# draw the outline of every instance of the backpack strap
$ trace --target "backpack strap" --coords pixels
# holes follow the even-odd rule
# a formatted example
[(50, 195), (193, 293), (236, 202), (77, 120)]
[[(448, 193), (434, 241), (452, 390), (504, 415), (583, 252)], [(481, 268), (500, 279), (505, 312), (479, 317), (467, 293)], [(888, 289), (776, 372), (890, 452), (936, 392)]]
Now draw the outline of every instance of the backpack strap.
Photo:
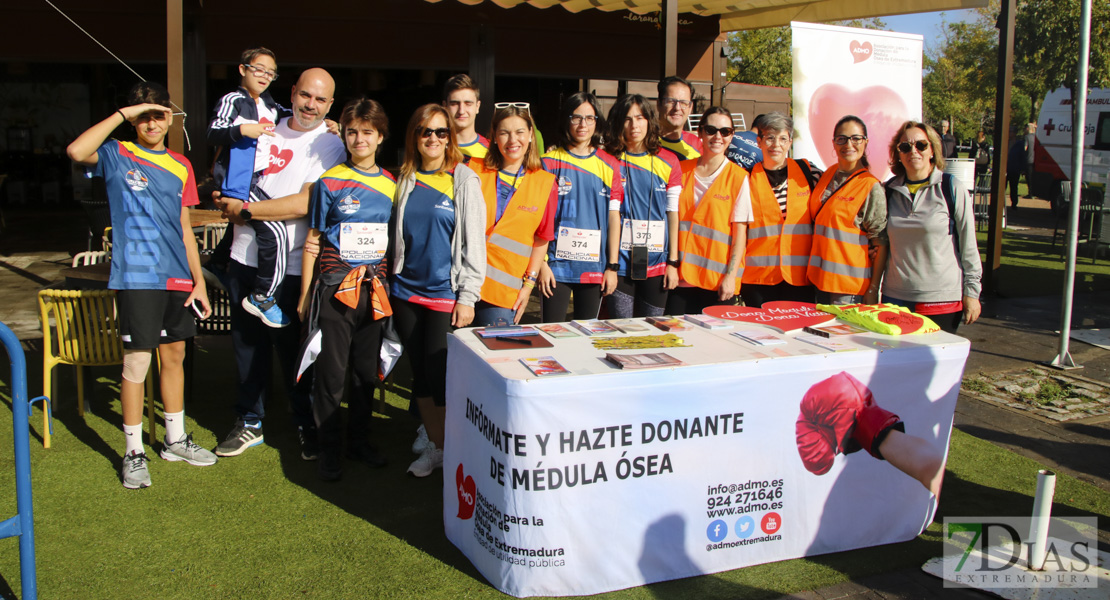
[(949, 217), (949, 233), (954, 239), (956, 247), (959, 248), (959, 239), (954, 216), (956, 210), (955, 203), (955, 177), (948, 173), (942, 173), (942, 192), (947, 206)]

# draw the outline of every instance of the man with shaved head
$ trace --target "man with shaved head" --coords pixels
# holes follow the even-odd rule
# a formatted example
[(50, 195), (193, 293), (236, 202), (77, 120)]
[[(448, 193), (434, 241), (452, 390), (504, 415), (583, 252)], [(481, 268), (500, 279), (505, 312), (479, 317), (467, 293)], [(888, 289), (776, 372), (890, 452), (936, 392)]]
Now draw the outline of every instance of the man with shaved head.
[[(294, 385), (300, 330), (297, 307), (301, 285), (301, 256), (308, 226), (307, 216), (311, 186), (327, 170), (343, 161), (346, 155), (344, 145), (339, 136), (328, 133), (324, 120), (333, 102), (335, 82), (324, 69), (312, 68), (303, 72), (292, 89), (292, 116), (281, 120), (274, 129), (268, 165), (251, 191), (251, 201), (245, 208), (242, 201), (223, 197), (217, 202), (234, 226), (229, 275), (232, 339), (238, 371), (238, 391), (235, 407), (237, 418), (235, 426), (215, 450), (218, 456), (235, 456), (263, 441), (262, 423), (267, 385), (271, 380), (272, 353), (276, 348), (295, 421), (300, 430), (302, 458), (313, 461), (317, 454), (317, 437), (306, 385)], [(293, 320), (291, 326), (278, 329), (269, 327), (246, 312), (240, 302), (251, 292), (258, 264), (254, 229), (246, 224), (254, 220), (284, 222), (290, 243), (288, 251), (278, 257), (286, 261), (286, 280), (277, 299), (278, 307)]]

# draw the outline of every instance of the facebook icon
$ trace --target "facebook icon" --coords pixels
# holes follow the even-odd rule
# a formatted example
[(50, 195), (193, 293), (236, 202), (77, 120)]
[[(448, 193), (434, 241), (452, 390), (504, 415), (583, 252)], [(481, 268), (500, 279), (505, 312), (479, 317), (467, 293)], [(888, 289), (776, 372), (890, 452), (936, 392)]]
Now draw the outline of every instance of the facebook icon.
[(727, 536), (728, 530), (727, 524), (722, 520), (718, 519), (710, 523), (707, 529), (707, 536), (710, 541), (715, 542), (719, 542)]

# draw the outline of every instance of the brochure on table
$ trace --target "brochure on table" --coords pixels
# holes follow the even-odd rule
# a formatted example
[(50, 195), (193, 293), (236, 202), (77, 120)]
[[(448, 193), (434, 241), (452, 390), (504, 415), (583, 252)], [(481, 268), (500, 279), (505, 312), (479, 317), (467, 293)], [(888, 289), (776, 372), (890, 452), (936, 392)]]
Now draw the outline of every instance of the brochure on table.
[[(838, 353), (850, 350), (886, 350), (927, 346), (942, 343), (963, 342), (962, 338), (943, 333), (907, 336), (892, 336), (866, 332), (832, 337), (829, 346), (844, 346), (839, 352), (803, 341), (813, 337), (802, 330), (783, 334), (774, 328), (752, 323), (735, 323), (736, 329), (708, 329), (692, 325), (685, 331), (665, 332), (648, 324), (649, 331), (624, 334), (619, 332), (595, 336), (554, 337), (539, 330), (545, 347), (530, 347), (517, 344), (503, 344), (504, 349), (491, 350), (486, 348), (471, 329), (458, 330), (454, 335), (490, 364), (500, 374), (509, 379), (528, 379), (537, 377), (519, 362), (521, 358), (552, 356), (573, 375), (596, 375), (616, 372), (621, 370), (604, 359), (606, 352), (627, 353), (666, 352), (687, 365), (719, 364)], [(594, 348), (593, 342), (599, 338), (627, 338), (648, 335), (663, 335), (667, 333), (679, 336), (689, 347), (677, 348), (610, 350)], [(757, 331), (779, 339), (784, 343), (759, 345), (734, 334)], [(554, 347), (547, 347), (546, 342), (552, 343)]]
[[(675, 367), (622, 370), (608, 363), (587, 336), (554, 340), (553, 349), (489, 351), (466, 329), (448, 337), (447, 418), (444, 466), (444, 517), (447, 536), (497, 589), (514, 596), (591, 594), (781, 560), (911, 540), (933, 520), (937, 498), (917, 479), (862, 450), (848, 454), (830, 452), (820, 470), (805, 458), (798, 422), (806, 418), (802, 407), (835, 380), (850, 377), (871, 394), (876, 404), (898, 415), (907, 435), (920, 439), (941, 468), (946, 457), (954, 410), (969, 343), (945, 332), (898, 338), (873, 333), (835, 337), (856, 350), (835, 353), (780, 333), (787, 343), (761, 348), (730, 335), (729, 330), (692, 329), (678, 334), (691, 346), (661, 350), (686, 364)], [(537, 378), (519, 360), (528, 357), (552, 356), (571, 374)]]

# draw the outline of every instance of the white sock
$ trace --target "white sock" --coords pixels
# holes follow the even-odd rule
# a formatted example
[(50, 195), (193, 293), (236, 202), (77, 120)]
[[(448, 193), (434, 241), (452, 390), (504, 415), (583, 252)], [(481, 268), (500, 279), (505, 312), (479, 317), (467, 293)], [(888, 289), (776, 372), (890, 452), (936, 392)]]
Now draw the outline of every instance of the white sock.
[(125, 455), (129, 455), (135, 453), (144, 453), (142, 441), (142, 423), (135, 425), (123, 425), (123, 430), (125, 434), (126, 446)]
[(166, 428), (165, 440), (168, 445), (182, 440), (185, 436), (184, 410), (174, 413), (164, 413), (165, 426)]

